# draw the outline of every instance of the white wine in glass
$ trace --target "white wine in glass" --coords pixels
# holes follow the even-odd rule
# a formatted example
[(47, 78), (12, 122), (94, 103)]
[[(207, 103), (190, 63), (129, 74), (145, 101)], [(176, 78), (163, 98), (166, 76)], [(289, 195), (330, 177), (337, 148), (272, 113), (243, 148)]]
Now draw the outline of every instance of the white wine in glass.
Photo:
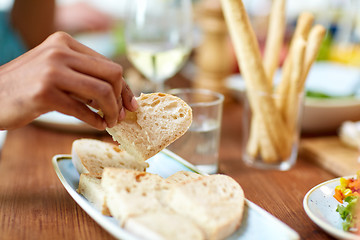
[(156, 91), (164, 91), (164, 82), (178, 72), (187, 60), (192, 48), (192, 7), (191, 0), (133, 0), (129, 2), (129, 10), (126, 23), (125, 34), (127, 53), (128, 58), (141, 73), (151, 81), (155, 83), (157, 87)]

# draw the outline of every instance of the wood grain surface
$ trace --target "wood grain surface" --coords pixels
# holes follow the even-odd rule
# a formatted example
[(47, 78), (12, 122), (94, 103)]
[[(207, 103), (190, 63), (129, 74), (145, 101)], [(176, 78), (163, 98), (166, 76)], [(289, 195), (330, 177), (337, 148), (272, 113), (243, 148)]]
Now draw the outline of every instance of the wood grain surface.
[[(92, 220), (72, 199), (61, 184), (54, 171), (51, 161), (53, 155), (70, 153), (72, 141), (79, 138), (88, 137), (111, 141), (110, 137), (105, 133), (93, 134), (55, 131), (37, 126), (31, 125), (22, 128), (9, 131), (6, 141), (1, 153), (0, 168), (0, 240), (34, 239), (84, 239), (89, 240), (114, 238)], [(327, 171), (310, 161), (300, 158), (292, 169), (286, 172), (257, 170), (247, 167), (242, 163), (241, 154), (241, 136), (242, 128), (241, 124), (242, 108), (239, 103), (233, 103), (225, 107), (222, 128), (220, 158), (220, 172), (231, 176), (241, 184), (248, 199), (266, 210), (298, 232), (302, 239), (332, 239), (313, 223), (304, 212), (302, 205), (303, 198), (307, 191), (317, 184), (335, 177), (335, 175)]]
[(312, 161), (337, 176), (347, 176), (356, 174), (357, 171), (360, 170), (360, 163), (358, 159), (360, 155), (358, 150), (347, 146), (343, 144), (337, 136), (320, 136), (322, 137), (308, 138), (302, 139), (301, 144), (300, 155), (309, 160)]

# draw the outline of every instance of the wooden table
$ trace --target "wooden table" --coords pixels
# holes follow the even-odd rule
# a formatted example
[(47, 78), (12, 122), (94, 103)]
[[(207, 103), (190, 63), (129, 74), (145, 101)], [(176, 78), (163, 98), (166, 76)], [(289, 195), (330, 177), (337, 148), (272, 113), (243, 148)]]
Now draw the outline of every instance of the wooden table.
[[(0, 239), (84, 239), (88, 240), (97, 239), (113, 239), (113, 237), (104, 230), (87, 215), (73, 200), (61, 184), (55, 173), (50, 159), (57, 154), (70, 153), (72, 142), (77, 138), (88, 137), (106, 140), (111, 140), (107, 134), (92, 134), (56, 131), (32, 125), (18, 129), (9, 131), (6, 141), (1, 153), (0, 172)], [(256, 170), (245, 166), (241, 159), (241, 124), (242, 108), (239, 103), (233, 103), (226, 106), (224, 110), (220, 156), (220, 172), (230, 176), (240, 183), (244, 190), (247, 198), (278, 218), (299, 233), (302, 239), (332, 239), (309, 219), (302, 207), (303, 198), (307, 191), (317, 184), (336, 177), (305, 159), (299, 159), (296, 165), (290, 170), (285, 172)]]

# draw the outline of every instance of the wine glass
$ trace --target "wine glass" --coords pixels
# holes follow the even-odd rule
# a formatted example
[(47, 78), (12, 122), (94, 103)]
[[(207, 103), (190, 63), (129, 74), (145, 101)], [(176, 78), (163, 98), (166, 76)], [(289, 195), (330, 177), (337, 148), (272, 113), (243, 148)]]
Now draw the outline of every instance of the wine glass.
[(192, 4), (191, 0), (132, 0), (128, 2), (128, 13), (125, 26), (125, 37), (127, 53), (128, 58), (133, 64), (142, 74), (156, 85), (156, 91), (160, 92), (164, 91), (164, 82), (177, 73), (187, 60), (192, 47)]

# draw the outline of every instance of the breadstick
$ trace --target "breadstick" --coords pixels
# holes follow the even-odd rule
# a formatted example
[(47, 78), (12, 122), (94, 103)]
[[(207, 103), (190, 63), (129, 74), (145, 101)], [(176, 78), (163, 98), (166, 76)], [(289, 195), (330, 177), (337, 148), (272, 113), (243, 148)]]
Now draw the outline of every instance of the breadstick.
[(308, 37), (307, 45), (305, 55), (305, 62), (303, 74), (301, 83), (298, 90), (299, 93), (303, 91), (306, 79), (312, 65), (315, 61), (323, 39), (325, 35), (326, 31), (326, 30), (323, 26), (319, 25), (315, 25), (311, 30)]
[[(298, 38), (294, 49), (295, 56), (292, 56), (293, 65), (292, 70), (291, 84), (289, 96), (289, 104), (287, 108), (287, 122), (293, 122), (293, 120), (289, 119), (289, 116), (294, 116), (294, 113), (291, 113), (291, 108), (297, 106), (296, 102), (292, 103), (297, 96), (303, 92), (306, 79), (309, 71), (317, 56), (321, 43), (326, 31), (324, 27), (320, 25), (315, 25), (311, 30), (309, 34), (306, 49), (305, 49), (305, 42), (302, 38)], [(300, 70), (300, 65), (299, 61), (303, 61), (303, 63)], [(298, 59), (301, 57), (305, 58), (302, 60)], [(299, 56), (303, 54), (305, 56)], [(297, 62), (295, 65), (295, 60)]]
[(269, 23), (266, 43), (265, 48), (263, 61), (264, 65), (265, 73), (266, 71), (267, 79), (272, 87), (273, 82), (273, 78), (274, 74), (278, 67), (280, 53), (283, 45), (283, 41), (285, 30), (286, 25), (285, 12), (285, 0), (272, 0), (272, 6), (271, 10)]
[(271, 163), (278, 161), (279, 159), (276, 149), (272, 142), (270, 137), (267, 132), (265, 127), (264, 122), (255, 115), (254, 115), (251, 122), (249, 137), (248, 142), (246, 149), (248, 155), (249, 155), (253, 158), (255, 158), (260, 154), (264, 162)]
[(246, 148), (247, 154), (251, 156), (252, 158), (256, 158), (259, 153), (259, 120), (257, 120), (257, 118), (255, 114), (253, 114), (251, 121), (249, 134)]
[(295, 123), (298, 116), (298, 101), (300, 92), (299, 91), (299, 86), (301, 85), (303, 73), (306, 47), (306, 41), (300, 37), (297, 39), (295, 39), (294, 46), (294, 51), (292, 56), (292, 72), (290, 77), (290, 81), (289, 92), (287, 102), (288, 100), (286, 119), (287, 124), (291, 132), (294, 132)]
[(287, 96), (289, 88), (289, 79), (291, 74), (292, 68), (291, 70), (292, 66), (291, 60), (292, 60), (291, 54), (292, 56), (294, 51), (294, 46), (293, 41), (294, 43), (297, 38), (302, 37), (306, 41), (312, 24), (314, 19), (313, 15), (311, 13), (305, 12), (299, 16), (296, 27), (289, 50), (288, 55), (286, 58), (282, 68), (282, 73), (281, 80), (276, 90), (276, 93), (281, 96), (281, 98), (285, 100), (283, 101), (279, 101), (278, 109), (282, 112), (283, 116), (286, 115), (286, 104), (287, 102), (285, 97), (283, 96)]
[(264, 69), (262, 64), (261, 57), (256, 37), (251, 27), (250, 22), (242, 2), (238, 0), (221, 0), (226, 22), (229, 28), (230, 35), (233, 42), (235, 51), (240, 67), (242, 73), (244, 77), (247, 88), (247, 94), (249, 101), (254, 113), (265, 123), (265, 131), (267, 131), (276, 148), (276, 151), (280, 153), (283, 151), (284, 145), (289, 144), (286, 140), (288, 131), (272, 99), (267, 99), (258, 95), (259, 91), (266, 95), (270, 96), (272, 91), (271, 87), (268, 83)]
[(292, 144), (290, 148), (286, 149), (289, 155), (291, 154), (292, 146), (296, 142), (298, 132), (296, 131), (298, 126), (299, 113), (300, 103), (299, 98), (303, 97), (298, 91), (300, 85), (302, 80), (302, 74), (304, 67), (304, 63), (306, 47), (306, 43), (302, 37), (295, 39), (294, 46), (294, 50), (291, 61), (292, 63), (292, 71), (290, 77), (288, 95), (287, 100), (288, 104), (287, 105), (285, 117), (286, 117), (286, 122), (290, 132), (290, 136), (293, 136), (289, 140)]
[[(270, 86), (274, 85), (273, 84), (273, 78), (274, 74), (278, 67), (279, 61), (280, 52), (283, 45), (283, 41), (285, 30), (286, 23), (285, 14), (285, 0), (273, 0), (272, 5), (269, 22), (268, 31), (263, 60), (264, 69)], [(259, 128), (259, 122), (255, 116), (252, 120), (251, 129), (250, 139), (248, 143), (248, 153), (253, 154), (258, 152), (260, 140), (258, 135), (260, 131), (254, 131), (253, 128)], [(267, 151), (263, 149), (261, 155), (263, 156), (264, 160), (268, 158), (270, 162), (271, 157), (265, 157)]]
[(270, 135), (269, 136), (269, 131), (266, 130), (265, 122), (258, 118), (256, 118), (257, 124), (256, 124), (259, 129), (258, 132), (259, 140), (260, 153), (263, 161), (267, 163), (274, 163), (279, 161), (280, 157), (277, 152), (279, 151), (274, 144), (275, 144)]

